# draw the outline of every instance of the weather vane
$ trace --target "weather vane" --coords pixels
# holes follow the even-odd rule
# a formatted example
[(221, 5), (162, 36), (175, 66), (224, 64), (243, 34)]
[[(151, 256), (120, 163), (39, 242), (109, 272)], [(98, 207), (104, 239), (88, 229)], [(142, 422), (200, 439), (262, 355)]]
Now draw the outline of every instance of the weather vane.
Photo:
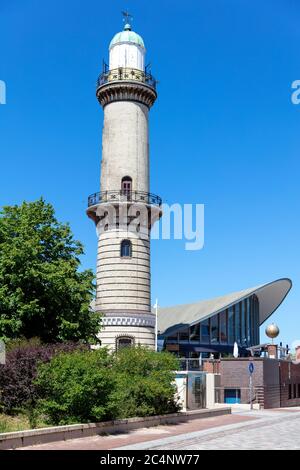
[(130, 22), (133, 18), (133, 16), (127, 11), (122, 11), (123, 19), (123, 20), (125, 24), (131, 23)]

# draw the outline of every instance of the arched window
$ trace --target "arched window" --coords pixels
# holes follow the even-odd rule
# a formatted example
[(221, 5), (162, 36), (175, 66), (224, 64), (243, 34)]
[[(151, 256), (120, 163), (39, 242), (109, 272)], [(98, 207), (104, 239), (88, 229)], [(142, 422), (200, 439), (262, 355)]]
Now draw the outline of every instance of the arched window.
[(131, 257), (132, 255), (132, 244), (130, 240), (124, 240), (121, 242), (121, 246), (120, 253), (121, 257)]
[(130, 196), (132, 189), (132, 179), (130, 176), (126, 176), (122, 178), (121, 185), (121, 190), (123, 195)]
[(134, 341), (132, 337), (128, 336), (120, 336), (122, 337), (118, 337), (116, 341), (116, 349), (119, 350), (127, 347), (131, 347), (134, 345)]

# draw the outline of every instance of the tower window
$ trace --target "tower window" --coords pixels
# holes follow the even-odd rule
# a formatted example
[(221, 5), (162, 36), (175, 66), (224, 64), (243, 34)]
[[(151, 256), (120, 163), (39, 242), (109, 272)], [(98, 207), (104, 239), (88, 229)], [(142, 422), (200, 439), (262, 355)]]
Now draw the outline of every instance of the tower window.
[(121, 257), (131, 257), (132, 255), (132, 244), (130, 240), (123, 240), (121, 243)]
[(117, 350), (118, 350), (129, 347), (133, 346), (133, 338), (131, 337), (123, 336), (125, 337), (121, 337), (117, 338)]
[(126, 195), (130, 195), (130, 194), (132, 190), (132, 178), (128, 176), (126, 176), (122, 178), (121, 184), (121, 188), (122, 194)]

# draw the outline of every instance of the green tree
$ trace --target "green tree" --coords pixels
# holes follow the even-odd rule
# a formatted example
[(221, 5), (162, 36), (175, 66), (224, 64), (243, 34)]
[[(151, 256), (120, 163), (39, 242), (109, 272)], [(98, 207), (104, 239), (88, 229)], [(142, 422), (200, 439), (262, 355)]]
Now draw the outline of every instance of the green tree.
[(83, 253), (83, 246), (79, 241), (75, 240), (68, 224), (59, 223), (55, 216), (54, 208), (42, 199), (29, 203), (25, 202), (18, 206), (4, 206), (0, 212), (0, 337), (7, 339), (22, 337), (28, 338), (39, 337), (44, 342), (52, 342), (68, 340), (76, 341), (81, 340), (95, 340), (95, 336), (99, 329), (99, 315), (90, 311), (90, 303), (94, 294), (93, 275), (91, 270), (79, 271), (80, 265), (80, 257)]

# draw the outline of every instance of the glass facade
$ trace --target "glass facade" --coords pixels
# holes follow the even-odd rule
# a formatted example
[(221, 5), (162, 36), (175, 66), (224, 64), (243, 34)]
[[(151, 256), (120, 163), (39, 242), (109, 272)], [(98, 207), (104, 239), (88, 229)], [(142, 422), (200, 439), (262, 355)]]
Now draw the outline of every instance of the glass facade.
[(210, 319), (207, 319), (200, 323), (201, 339), (201, 343), (205, 344), (209, 344), (210, 342)]
[(219, 343), (219, 315), (214, 315), (216, 316), (211, 317), (211, 328), (210, 341), (212, 344), (215, 343)]
[(239, 344), (241, 344), (241, 307), (242, 301), (234, 306), (235, 316), (235, 341)]
[(228, 343), (230, 344), (234, 344), (235, 338), (235, 317), (234, 308), (232, 307), (231, 306), (228, 310)]
[(191, 345), (187, 357), (193, 352), (193, 347), (200, 347), (205, 349), (205, 345), (212, 345), (212, 349), (217, 346), (222, 346), (222, 349), (228, 345), (228, 352), (232, 352), (232, 346), (236, 340), (239, 346), (244, 348), (259, 344), (259, 304), (257, 296), (253, 295), (211, 317), (182, 330), (165, 337), (166, 345), (175, 343), (179, 344), (180, 351), (180, 344), (185, 345)]
[(200, 323), (197, 324), (190, 327), (190, 341), (193, 342), (193, 341), (199, 343), (200, 341)]
[(228, 342), (227, 323), (227, 311), (224, 311), (219, 314), (220, 326), (220, 342), (223, 344), (227, 344)]

